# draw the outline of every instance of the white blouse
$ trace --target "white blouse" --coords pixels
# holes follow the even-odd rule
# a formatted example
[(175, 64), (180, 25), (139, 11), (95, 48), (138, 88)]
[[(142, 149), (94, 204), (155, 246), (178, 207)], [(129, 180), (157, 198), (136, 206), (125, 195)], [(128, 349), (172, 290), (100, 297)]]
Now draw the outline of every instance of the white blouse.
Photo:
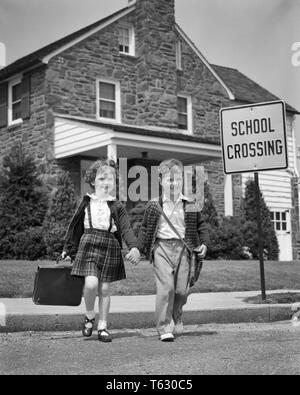
[[(106, 200), (100, 200), (95, 194), (89, 195), (90, 199), (90, 204), (92, 224), (93, 228), (103, 230), (108, 230), (110, 225), (110, 218), (111, 212), (109, 207), (106, 201), (111, 201), (116, 199), (110, 195)], [(87, 206), (85, 209), (84, 228), (86, 229), (90, 228), (88, 212)], [(117, 230), (116, 226), (112, 218), (112, 225), (111, 232), (116, 232)]]

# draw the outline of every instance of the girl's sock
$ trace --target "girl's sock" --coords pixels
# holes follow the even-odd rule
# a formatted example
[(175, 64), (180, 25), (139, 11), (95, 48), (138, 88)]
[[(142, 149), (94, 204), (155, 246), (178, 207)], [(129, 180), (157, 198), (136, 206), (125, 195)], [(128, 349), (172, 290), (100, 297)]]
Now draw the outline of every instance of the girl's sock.
[(107, 321), (99, 320), (98, 325), (98, 331), (101, 330), (106, 330), (107, 328)]
[[(90, 320), (91, 320), (95, 318), (95, 312), (93, 311), (86, 311), (86, 317)], [(87, 327), (85, 328), (92, 328), (93, 324), (92, 326), (92, 323), (88, 323), (84, 325)]]

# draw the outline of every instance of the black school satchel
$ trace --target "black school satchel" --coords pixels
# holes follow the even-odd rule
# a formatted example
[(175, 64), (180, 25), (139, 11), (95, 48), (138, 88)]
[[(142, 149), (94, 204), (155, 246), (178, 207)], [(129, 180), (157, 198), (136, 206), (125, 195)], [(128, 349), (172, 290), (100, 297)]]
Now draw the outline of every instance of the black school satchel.
[(81, 304), (84, 282), (84, 277), (71, 276), (72, 264), (64, 262), (61, 258), (57, 258), (57, 264), (38, 266), (36, 270), (34, 285), (33, 295), (32, 299), (35, 304), (40, 305), (69, 306), (78, 306)]

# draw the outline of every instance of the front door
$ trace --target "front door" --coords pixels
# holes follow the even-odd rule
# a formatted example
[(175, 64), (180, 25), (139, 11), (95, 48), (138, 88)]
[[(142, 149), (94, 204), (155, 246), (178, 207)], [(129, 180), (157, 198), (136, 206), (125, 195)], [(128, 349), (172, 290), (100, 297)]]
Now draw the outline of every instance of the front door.
[(271, 219), (275, 229), (279, 246), (279, 261), (288, 261), (292, 260), (292, 246), (291, 233), (291, 229), (290, 210), (277, 210), (275, 211), (271, 211)]

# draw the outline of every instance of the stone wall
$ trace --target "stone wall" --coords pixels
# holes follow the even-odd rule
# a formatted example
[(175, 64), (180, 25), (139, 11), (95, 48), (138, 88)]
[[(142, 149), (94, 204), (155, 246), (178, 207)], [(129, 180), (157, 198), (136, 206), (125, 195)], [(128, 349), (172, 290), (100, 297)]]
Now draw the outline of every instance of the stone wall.
[(200, 59), (199, 57), (185, 41), (178, 36), (182, 44), (182, 71), (177, 72), (177, 77), (178, 93), (189, 95), (192, 99), (193, 115), (193, 128), (194, 134), (204, 137), (209, 141), (220, 143), (219, 111), (222, 107), (226, 107), (232, 105), (238, 105), (234, 102), (230, 101), (226, 91), (207, 67)]
[(66, 50), (57, 56), (51, 59), (49, 63), (46, 77), (49, 90), (49, 94), (47, 98), (47, 104), (56, 112), (95, 119), (96, 117), (96, 81), (100, 78), (109, 79), (120, 82), (121, 90), (122, 122), (134, 124), (137, 116), (136, 95), (136, 58), (134, 57), (120, 54), (118, 48), (118, 27), (121, 22), (132, 22), (132, 16), (128, 16), (123, 18), (120, 22), (116, 22), (74, 46)]
[(142, 125), (148, 125), (163, 126), (171, 128), (177, 128), (177, 91), (176, 68), (176, 44), (174, 0), (137, 0), (136, 7), (136, 19), (135, 28), (136, 32), (137, 66), (137, 95), (138, 109), (137, 124)]
[(31, 115), (29, 119), (24, 121), (20, 124), (3, 128), (0, 128), (0, 158), (2, 159), (5, 154), (7, 154), (14, 145), (21, 142), (26, 150), (34, 156), (39, 166), (39, 170), (43, 172), (48, 170), (48, 162), (53, 159), (53, 135), (52, 130), (47, 127), (49, 116), (51, 119), (51, 115), (48, 111), (46, 101), (45, 68), (40, 68), (31, 72), (30, 79), (30, 89), (31, 91), (30, 106)]

